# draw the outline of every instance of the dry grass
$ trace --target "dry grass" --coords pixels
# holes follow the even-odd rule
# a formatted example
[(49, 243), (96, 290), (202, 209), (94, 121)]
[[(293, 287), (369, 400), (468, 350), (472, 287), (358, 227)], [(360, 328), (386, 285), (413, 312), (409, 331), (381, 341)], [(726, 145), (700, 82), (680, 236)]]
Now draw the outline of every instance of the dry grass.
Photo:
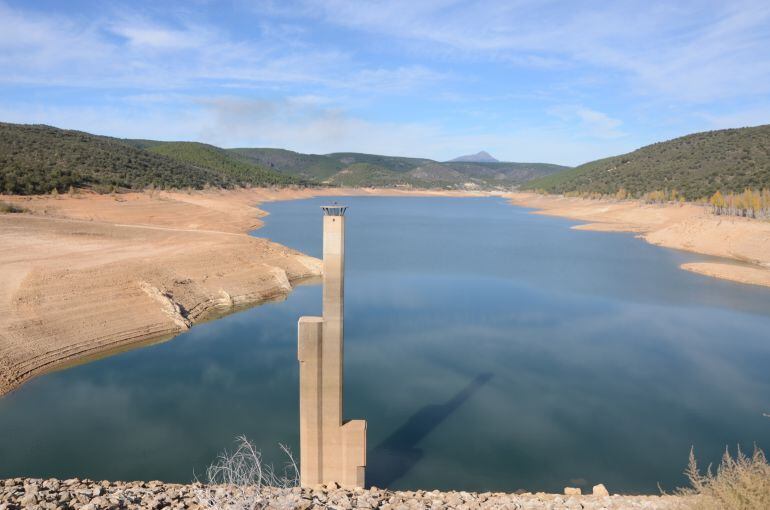
[(688, 466), (685, 472), (691, 484), (690, 488), (680, 490), (679, 494), (692, 497), (687, 498), (687, 507), (691, 509), (704, 510), (770, 510), (770, 466), (763, 452), (755, 447), (753, 454), (749, 458), (739, 448), (734, 458), (726, 448), (720, 464), (713, 473), (710, 465), (704, 474), (700, 473), (693, 450), (691, 449)]

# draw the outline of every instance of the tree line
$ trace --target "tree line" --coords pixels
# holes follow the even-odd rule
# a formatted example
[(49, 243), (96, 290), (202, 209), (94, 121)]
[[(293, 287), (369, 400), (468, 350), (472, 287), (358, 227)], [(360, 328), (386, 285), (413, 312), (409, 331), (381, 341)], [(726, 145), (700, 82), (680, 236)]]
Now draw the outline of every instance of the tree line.
[(770, 219), (770, 189), (766, 188), (760, 191), (747, 188), (741, 193), (730, 193), (724, 194), (719, 191), (715, 192), (708, 200), (713, 212), (718, 215), (727, 215), (756, 218)]
[[(759, 219), (770, 219), (770, 189), (766, 188), (759, 190), (747, 188), (742, 192), (738, 193), (730, 192), (723, 193), (719, 190), (709, 197), (703, 197), (693, 202), (708, 205), (714, 214), (744, 217)], [(647, 204), (686, 203), (686, 196), (675, 189), (650, 191), (636, 197), (621, 187), (616, 193), (603, 193), (583, 191), (571, 191), (563, 194), (567, 197), (612, 200), (618, 200), (637, 199)], [(543, 190), (535, 190), (541, 194), (548, 194)]]

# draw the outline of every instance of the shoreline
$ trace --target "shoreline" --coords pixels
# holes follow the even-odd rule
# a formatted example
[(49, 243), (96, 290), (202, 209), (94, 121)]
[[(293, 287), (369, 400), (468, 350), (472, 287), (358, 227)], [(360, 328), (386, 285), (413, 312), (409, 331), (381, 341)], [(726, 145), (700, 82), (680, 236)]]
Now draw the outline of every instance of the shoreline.
[(30, 213), (0, 215), (0, 398), (36, 376), (140, 346), (171, 339), (195, 324), (284, 297), (297, 285), (321, 275), (321, 261), (249, 233), (261, 227), (265, 213), (258, 205), (266, 202), (341, 195), (416, 196), (482, 196), (478, 193), (335, 188), (275, 189), (271, 188), (178, 192), (140, 192), (106, 196), (85, 192), (69, 196), (6, 196), (2, 199), (25, 207)]
[(713, 215), (703, 206), (690, 203), (680, 204), (644, 204), (636, 200), (587, 199), (519, 192), (504, 194), (511, 204), (535, 209), (535, 214), (561, 217), (585, 222), (572, 229), (605, 232), (629, 232), (653, 245), (724, 259), (724, 261), (692, 262), (681, 264), (680, 269), (707, 276), (727, 280), (737, 283), (770, 287), (770, 222), (746, 218)]
[(17, 388), (35, 376), (144, 345), (170, 339), (196, 324), (245, 307), (284, 297), (296, 285), (321, 274), (320, 261), (267, 240), (250, 236), (247, 232), (261, 225), (262, 211), (249, 205), (247, 196), (233, 202), (212, 192), (193, 195), (136, 193), (109, 197), (90, 194), (72, 197), (12, 197), (14, 201), (31, 210), (31, 214), (8, 214), (0, 216), (0, 389), (0, 397)]
[(462, 191), (329, 188), (251, 189), (180, 192), (129, 193), (120, 195), (30, 196), (2, 197), (31, 210), (28, 214), (0, 214), (0, 398), (37, 375), (139, 346), (172, 338), (200, 322), (286, 296), (294, 286), (321, 275), (321, 261), (249, 233), (260, 228), (267, 213), (258, 207), (265, 202), (327, 196), (397, 196), (502, 197), (511, 204), (536, 209), (535, 214), (558, 216), (586, 222), (571, 228), (607, 232), (631, 232), (652, 244), (722, 258), (726, 261), (690, 262), (679, 266), (684, 270), (744, 284), (770, 286), (770, 222), (712, 215), (703, 207), (692, 204), (645, 205), (634, 201), (595, 200), (514, 192), (501, 193)]

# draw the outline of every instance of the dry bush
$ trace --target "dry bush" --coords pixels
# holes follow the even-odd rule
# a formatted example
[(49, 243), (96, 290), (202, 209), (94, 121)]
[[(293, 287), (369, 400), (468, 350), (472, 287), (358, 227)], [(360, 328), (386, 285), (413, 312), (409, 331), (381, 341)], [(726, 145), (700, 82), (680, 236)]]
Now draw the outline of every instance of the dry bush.
[(770, 510), (770, 466), (763, 452), (755, 446), (752, 456), (746, 456), (739, 447), (735, 458), (726, 449), (720, 464), (713, 474), (710, 464), (704, 475), (700, 473), (693, 450), (691, 449), (688, 466), (685, 472), (692, 487), (678, 490), (679, 495), (687, 496), (687, 508), (701, 510)]
[(29, 210), (21, 206), (8, 202), (0, 201), (0, 214), (11, 213), (20, 213), (29, 212)]
[(234, 452), (223, 451), (206, 471), (206, 479), (196, 495), (201, 507), (210, 510), (250, 510), (268, 508), (295, 508), (299, 496), (290, 490), (299, 485), (299, 471), (291, 452), (284, 444), (279, 446), (288, 459), (281, 472), (276, 471), (273, 466), (263, 463), (261, 454), (245, 436), (239, 436), (236, 441), (237, 447)]

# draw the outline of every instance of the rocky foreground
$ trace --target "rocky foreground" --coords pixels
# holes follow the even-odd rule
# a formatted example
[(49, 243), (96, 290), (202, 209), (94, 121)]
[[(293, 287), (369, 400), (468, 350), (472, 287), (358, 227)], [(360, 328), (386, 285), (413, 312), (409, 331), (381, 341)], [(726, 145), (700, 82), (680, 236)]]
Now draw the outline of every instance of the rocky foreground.
[(375, 488), (351, 490), (333, 487), (278, 489), (274, 488), (250, 489), (215, 487), (207, 487), (199, 484), (179, 485), (160, 482), (115, 482), (72, 479), (68, 480), (16, 478), (0, 481), (0, 510), (33, 509), (67, 509), (90, 510), (119, 509), (199, 509), (216, 508), (303, 509), (403, 509), (480, 509), (541, 510), (581, 509), (588, 510), (652, 509), (668, 509), (681, 508), (682, 498), (671, 496), (576, 495), (484, 493), (424, 491), (392, 491)]

